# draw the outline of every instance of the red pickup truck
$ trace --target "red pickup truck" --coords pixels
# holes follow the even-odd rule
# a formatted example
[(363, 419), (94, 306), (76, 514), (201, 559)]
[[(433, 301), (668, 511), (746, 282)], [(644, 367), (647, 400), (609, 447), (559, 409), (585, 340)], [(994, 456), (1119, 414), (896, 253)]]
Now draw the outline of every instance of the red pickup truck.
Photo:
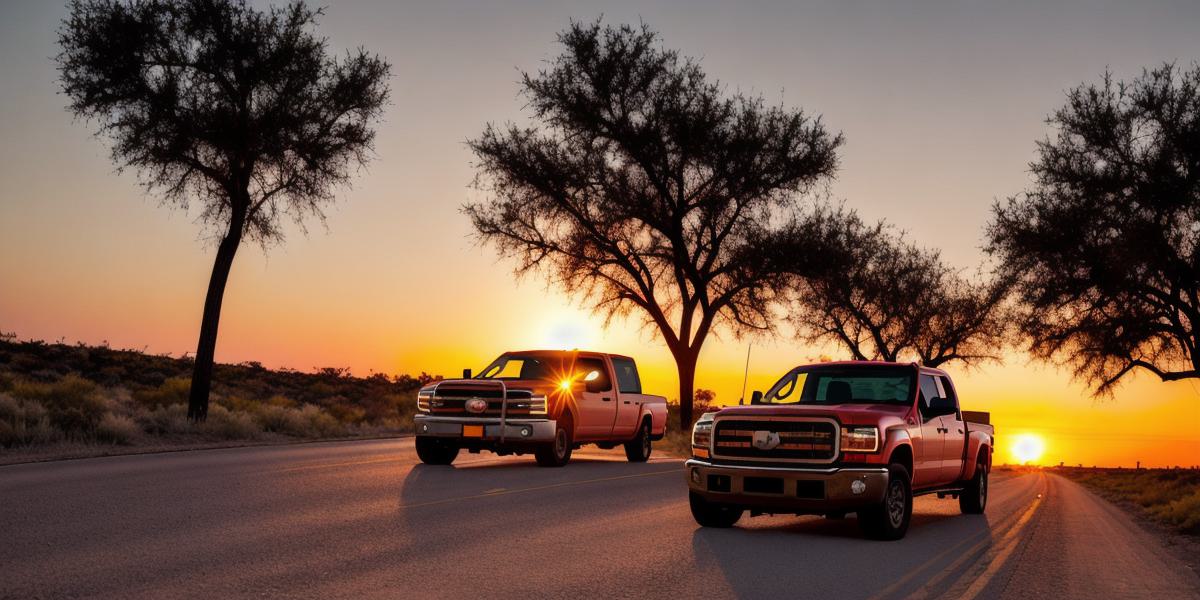
[(465, 370), (463, 379), (437, 381), (418, 390), (418, 413), (414, 417), (416, 453), (425, 464), (450, 465), (462, 448), (476, 454), (485, 448), (500, 455), (533, 453), (540, 466), (564, 466), (569, 460), (573, 449), (590, 442), (608, 450), (622, 444), (629, 462), (645, 462), (651, 454), (651, 443), (665, 436), (667, 414), (665, 397), (643, 394), (636, 363), (632, 358), (613, 354), (575, 351), (525, 351), (504, 353), (475, 377)]
[(730, 527), (747, 511), (756, 514), (821, 514), (838, 519), (853, 511), (868, 537), (893, 540), (903, 538), (910, 523), (914, 495), (929, 494), (958, 498), (962, 513), (982, 513), (986, 505), (994, 436), (987, 413), (961, 412), (951, 378), (944, 371), (912, 364), (855, 361), (815, 364), (795, 368), (773, 385), (765, 395), (755, 391), (750, 406), (729, 407), (702, 416), (692, 431), (692, 459), (686, 462), (691, 511), (701, 526)]

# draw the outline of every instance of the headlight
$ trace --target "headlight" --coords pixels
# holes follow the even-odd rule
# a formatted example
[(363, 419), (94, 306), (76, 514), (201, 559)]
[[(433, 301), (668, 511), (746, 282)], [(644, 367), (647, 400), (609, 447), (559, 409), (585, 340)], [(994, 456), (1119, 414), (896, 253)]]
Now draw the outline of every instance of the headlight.
[(879, 450), (879, 432), (877, 427), (871, 426), (862, 427), (858, 426), (841, 427), (841, 439), (840, 444), (842, 452), (875, 452)]
[(701, 420), (696, 423), (693, 429), (691, 442), (693, 447), (693, 453), (698, 455), (702, 453), (697, 450), (701, 450), (705, 458), (711, 448), (711, 441), (713, 425), (713, 420)]
[(430, 408), (430, 404), (434, 394), (433, 388), (429, 389), (423, 389), (418, 392), (417, 397), (417, 407), (419, 411), (425, 412), (429, 412)]
[(529, 412), (532, 414), (547, 414), (547, 400), (545, 395), (538, 394), (531, 396), (529, 407)]

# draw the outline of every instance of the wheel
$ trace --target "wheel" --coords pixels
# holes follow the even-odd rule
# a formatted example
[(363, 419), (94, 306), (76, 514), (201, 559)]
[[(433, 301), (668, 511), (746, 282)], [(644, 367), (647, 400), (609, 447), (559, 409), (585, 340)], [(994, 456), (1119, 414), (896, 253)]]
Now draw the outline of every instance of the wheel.
[(901, 464), (892, 464), (888, 466), (889, 475), (888, 486), (882, 503), (858, 512), (859, 524), (866, 536), (874, 539), (887, 540), (897, 540), (904, 537), (910, 524), (913, 504), (910, 474)]
[(564, 413), (563, 417), (558, 420), (555, 433), (555, 437), (553, 441), (540, 447), (535, 450), (535, 457), (538, 465), (544, 467), (560, 467), (565, 465), (570, 461), (573, 445), (573, 421), (569, 413)]
[(974, 476), (963, 490), (959, 497), (960, 510), (965, 514), (982, 514), (986, 507), (988, 488), (988, 466), (981, 457)]
[(696, 522), (703, 527), (728, 528), (734, 525), (742, 515), (745, 510), (737, 506), (710, 502), (695, 492), (689, 492), (689, 497), (691, 512)]
[(646, 462), (651, 455), (652, 447), (650, 428), (649, 423), (644, 423), (639, 429), (637, 437), (623, 445), (628, 461), (636, 463)]
[(415, 441), (416, 450), (419, 458), (423, 463), (431, 465), (450, 465), (454, 460), (459, 452), (459, 448), (456, 446), (435, 438), (418, 436)]

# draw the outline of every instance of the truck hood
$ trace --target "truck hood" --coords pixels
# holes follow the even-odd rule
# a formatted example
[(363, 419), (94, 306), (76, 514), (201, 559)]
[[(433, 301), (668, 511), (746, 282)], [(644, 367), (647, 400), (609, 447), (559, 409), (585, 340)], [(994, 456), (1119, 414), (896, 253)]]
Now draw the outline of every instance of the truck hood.
[(802, 405), (772, 405), (736, 406), (724, 408), (717, 413), (723, 418), (732, 416), (787, 417), (822, 417), (833, 418), (845, 424), (876, 424), (885, 419), (903, 419), (910, 409), (909, 405), (881, 404)]
[[(464, 388), (477, 387), (489, 389), (494, 389), (498, 387), (499, 380), (477, 379), (445, 379), (428, 385), (423, 389), (432, 389), (436, 386), (440, 387), (460, 389)], [(555, 385), (551, 382), (543, 380), (534, 380), (504, 380), (505, 387), (510, 390), (526, 390), (534, 392), (547, 393), (555, 389)]]

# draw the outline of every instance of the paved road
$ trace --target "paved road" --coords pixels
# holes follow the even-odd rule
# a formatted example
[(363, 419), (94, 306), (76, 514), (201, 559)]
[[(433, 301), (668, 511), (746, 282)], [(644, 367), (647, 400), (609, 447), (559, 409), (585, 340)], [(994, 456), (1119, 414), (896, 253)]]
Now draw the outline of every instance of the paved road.
[(956, 501), (919, 498), (908, 538), (892, 543), (862, 540), (852, 517), (839, 522), (810, 517), (757, 517), (729, 530), (699, 529), (689, 517), (680, 461), (663, 459), (632, 466), (615, 452), (583, 451), (564, 469), (538, 469), (531, 459), (462, 454), (453, 468), (418, 465), (410, 439), (250, 448), (119, 457), (0, 467), (0, 597), (207, 598), (238, 596), (439, 598), (594, 597), (890, 598), (894, 597), (1065, 598), (1200, 598), (1200, 579), (1121, 513), (1069, 481), (1045, 474), (995, 479), (987, 516), (959, 515)]

